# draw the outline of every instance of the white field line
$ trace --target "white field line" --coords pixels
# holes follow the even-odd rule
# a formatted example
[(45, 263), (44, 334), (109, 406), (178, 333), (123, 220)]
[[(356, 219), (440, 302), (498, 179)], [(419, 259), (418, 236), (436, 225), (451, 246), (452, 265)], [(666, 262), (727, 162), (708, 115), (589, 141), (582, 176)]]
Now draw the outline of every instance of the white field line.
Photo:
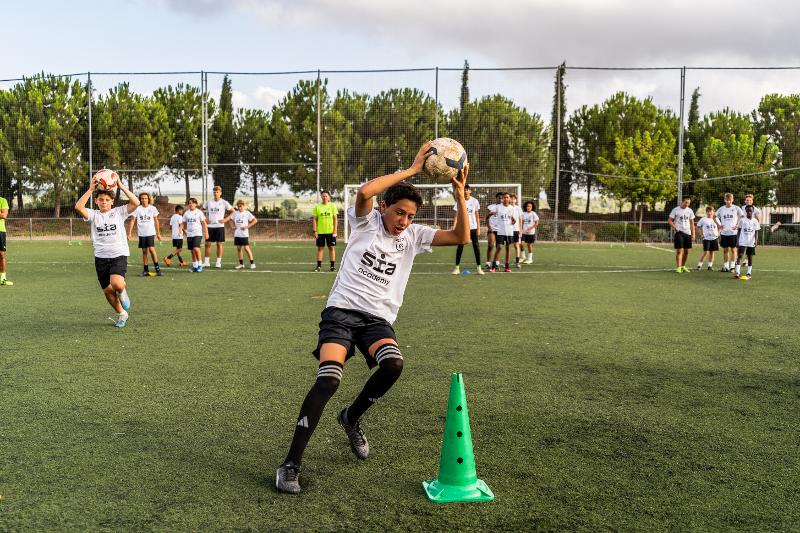
[(674, 253), (674, 250), (669, 248), (665, 248), (648, 244), (644, 246), (649, 249), (661, 251), (670, 253)]

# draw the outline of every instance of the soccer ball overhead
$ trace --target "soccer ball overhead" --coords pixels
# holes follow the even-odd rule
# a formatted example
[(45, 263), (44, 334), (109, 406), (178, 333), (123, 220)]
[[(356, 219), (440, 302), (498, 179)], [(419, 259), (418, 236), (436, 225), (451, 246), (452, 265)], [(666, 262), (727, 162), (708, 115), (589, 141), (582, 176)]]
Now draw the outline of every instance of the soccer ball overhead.
[(433, 142), (434, 153), (426, 159), (423, 169), (424, 173), (440, 183), (450, 183), (451, 179), (455, 177), (459, 171), (467, 161), (467, 155), (463, 147), (459, 142), (449, 138), (436, 138)]
[(117, 173), (109, 169), (101, 169), (94, 175), (93, 179), (96, 181), (98, 189), (109, 191), (114, 189), (117, 187), (118, 177)]

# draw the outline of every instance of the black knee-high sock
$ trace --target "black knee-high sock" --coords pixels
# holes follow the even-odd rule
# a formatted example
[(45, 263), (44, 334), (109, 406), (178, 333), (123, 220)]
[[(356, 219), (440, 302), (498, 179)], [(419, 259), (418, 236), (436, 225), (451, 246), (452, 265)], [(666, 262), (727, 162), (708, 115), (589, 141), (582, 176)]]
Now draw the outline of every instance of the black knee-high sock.
[(478, 241), (477, 239), (472, 241), (472, 245), (475, 257), (476, 264), (480, 266), (481, 262), (480, 250)]
[(366, 410), (388, 391), (400, 376), (403, 368), (403, 358), (397, 346), (389, 344), (378, 349), (375, 355), (379, 365), (378, 370), (370, 376), (362, 390), (347, 411), (347, 421), (352, 424), (360, 418)]
[(295, 428), (293, 439), (288, 453), (285, 462), (293, 462), (300, 465), (303, 453), (320, 419), (326, 404), (336, 391), (341, 380), (342, 372), (342, 365), (334, 361), (328, 361), (320, 364), (317, 374), (317, 378), (314, 384), (306, 396), (301, 408)]
[(464, 245), (459, 244), (457, 247), (456, 256), (456, 260), (455, 262), (456, 266), (460, 265), (461, 260), (464, 247)]

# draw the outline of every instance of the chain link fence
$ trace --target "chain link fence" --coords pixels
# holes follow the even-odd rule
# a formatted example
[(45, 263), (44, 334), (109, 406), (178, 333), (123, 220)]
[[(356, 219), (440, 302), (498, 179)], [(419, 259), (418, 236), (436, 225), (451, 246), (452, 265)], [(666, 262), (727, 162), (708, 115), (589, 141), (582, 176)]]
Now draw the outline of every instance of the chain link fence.
[(221, 185), (225, 199), (243, 198), (263, 222), (264, 239), (303, 238), (307, 217), (321, 190), (327, 190), (340, 202), (345, 186), (409, 166), (420, 143), (436, 136), (451, 136), (461, 141), (470, 156), (472, 183), (522, 183), (524, 200), (535, 200), (542, 222), (542, 238), (556, 241), (665, 242), (667, 214), (683, 194), (689, 194), (700, 216), (707, 205), (720, 206), (725, 192), (732, 192), (738, 205), (748, 193), (762, 209), (765, 244), (796, 245), (800, 234), (800, 69), (610, 68), (567, 66), (496, 69), (469, 68), (465, 66), (355, 71), (238, 72), (83, 73), (0, 80), (0, 192), (12, 205), (9, 234), (20, 230), (20, 237), (53, 234), (68, 238), (81, 232), (73, 222), (46, 222), (48, 217), (72, 216), (72, 204), (85, 189), (94, 170), (113, 167), (134, 190), (151, 192), (166, 209), (189, 198), (209, 199), (212, 185)]

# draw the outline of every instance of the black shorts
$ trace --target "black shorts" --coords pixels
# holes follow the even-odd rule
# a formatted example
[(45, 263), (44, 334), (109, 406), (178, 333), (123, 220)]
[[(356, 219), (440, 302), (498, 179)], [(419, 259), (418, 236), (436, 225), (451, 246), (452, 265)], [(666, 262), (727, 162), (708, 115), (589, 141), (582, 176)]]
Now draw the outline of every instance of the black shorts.
[(181, 238), (178, 239), (174, 238), (172, 240), (172, 246), (177, 249), (181, 249), (183, 246), (183, 239)]
[(756, 247), (754, 247), (740, 246), (742, 245), (738, 246), (738, 256), (740, 257), (744, 255), (749, 256), (756, 255)]
[(496, 239), (496, 243), (497, 245), (501, 245), (505, 244), (512, 245), (516, 242), (513, 236), (506, 235), (502, 235), (498, 234)]
[(341, 345), (347, 349), (346, 360), (353, 356), (357, 347), (364, 357), (370, 369), (377, 365), (373, 358), (369, 356), (368, 349), (372, 344), (381, 339), (388, 338), (396, 341), (396, 336), (392, 325), (382, 318), (366, 313), (358, 311), (333, 307), (327, 307), (322, 311), (319, 326), (318, 345), (312, 353), (319, 360), (321, 346), (326, 343), (333, 343)]
[(95, 257), (95, 265), (97, 276), (100, 286), (104, 289), (110, 285), (110, 275), (119, 275), (124, 278), (127, 272), (127, 256), (119, 256), (114, 258), (99, 258)]
[(675, 233), (674, 240), (674, 249), (692, 249), (692, 242), (691, 235), (679, 231)]
[(249, 244), (249, 237), (234, 237), (234, 242), (235, 246), (248, 246)]
[(710, 251), (714, 252), (719, 250), (719, 243), (717, 239), (704, 239), (702, 242), (704, 251)]
[(328, 247), (336, 246), (336, 237), (333, 236), (333, 234), (318, 234), (316, 241), (316, 246), (321, 247), (330, 246)]
[(487, 236), (492, 235), (497, 235), (497, 232), (498, 231), (489, 229), (487, 232)]
[(190, 237), (187, 237), (187, 248), (190, 250), (201, 247), (201, 241), (202, 237), (200, 236), (194, 236)]
[(513, 234), (513, 243), (520, 242), (520, 233), (519, 231), (515, 231)]
[(523, 234), (523, 242), (527, 244), (534, 244), (536, 239), (536, 235), (534, 234)]
[(735, 248), (738, 246), (737, 239), (737, 235), (721, 235), (720, 240), (720, 244), (722, 248)]
[(6, 232), (0, 232), (0, 252), (5, 252), (6, 250)]
[(208, 227), (208, 237), (205, 242), (225, 242), (225, 227)]
[(138, 248), (143, 249), (155, 246), (155, 236), (138, 236)]

